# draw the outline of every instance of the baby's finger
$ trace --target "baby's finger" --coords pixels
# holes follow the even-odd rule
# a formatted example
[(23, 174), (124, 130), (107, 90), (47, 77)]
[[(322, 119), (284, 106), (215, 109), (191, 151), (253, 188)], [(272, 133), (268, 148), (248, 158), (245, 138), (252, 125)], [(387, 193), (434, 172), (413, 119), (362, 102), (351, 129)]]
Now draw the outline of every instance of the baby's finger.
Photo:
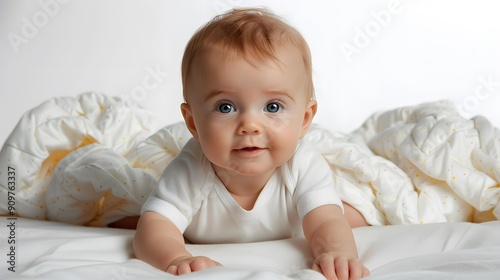
[(194, 260), (191, 264), (191, 270), (192, 272), (206, 269), (218, 266), (222, 266), (221, 265), (220, 263), (213, 260), (206, 258), (202, 258), (204, 259), (198, 259)]
[(196, 259), (190, 264), (191, 271), (198, 271), (209, 268), (209, 266), (207, 262), (203, 259)]
[(318, 272), (322, 273), (322, 271), (318, 264), (315, 262), (314, 262), (312, 267), (311, 269)]
[(366, 269), (359, 261), (355, 260), (351, 260), (350, 262), (349, 260), (349, 274), (350, 278), (348, 279), (359, 279), (363, 277), (364, 269)]
[(177, 275), (177, 266), (173, 265), (171, 266), (169, 266), (166, 271), (166, 272), (171, 274), (173, 275)]
[(179, 264), (177, 268), (177, 275), (181, 275), (186, 274), (192, 272), (191, 267), (189, 263), (184, 262), (180, 264)]
[(342, 257), (335, 259), (335, 265), (334, 263), (335, 268), (335, 272), (338, 280), (348, 280), (349, 278), (349, 263), (347, 259)]
[(363, 272), (362, 277), (366, 277), (370, 275), (370, 272), (367, 268), (363, 266)]
[(334, 265), (334, 260), (332, 257), (328, 256), (325, 256), (321, 257), (315, 261), (315, 265), (318, 267), (317, 271), (321, 273), (328, 279), (337, 279), (337, 277)]

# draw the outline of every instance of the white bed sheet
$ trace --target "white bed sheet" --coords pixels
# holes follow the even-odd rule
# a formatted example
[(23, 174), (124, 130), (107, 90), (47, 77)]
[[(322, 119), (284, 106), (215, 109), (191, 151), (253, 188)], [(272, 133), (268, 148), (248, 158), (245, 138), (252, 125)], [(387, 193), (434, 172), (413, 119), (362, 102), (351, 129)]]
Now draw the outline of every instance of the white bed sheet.
[[(75, 226), (60, 223), (19, 218), (16, 222), (16, 272), (9, 271), (7, 262), (8, 244), (2, 241), (0, 251), (2, 258), (0, 272), (0, 279), (121, 279), (125, 280), (138, 279), (325, 279), (319, 274), (309, 269), (312, 259), (304, 239), (291, 239), (256, 243), (209, 245), (188, 245), (188, 249), (195, 255), (206, 255), (221, 262), (225, 266), (179, 277), (175, 277), (160, 271), (134, 258), (132, 248), (133, 231), (129, 230)], [(414, 225), (406, 225), (358, 228), (354, 230), (360, 258), (371, 271), (371, 275), (368, 279), (499, 279), (500, 272), (500, 220), (481, 224), (465, 223), (453, 223)], [(7, 218), (1, 217), (1, 237), (9, 235)]]

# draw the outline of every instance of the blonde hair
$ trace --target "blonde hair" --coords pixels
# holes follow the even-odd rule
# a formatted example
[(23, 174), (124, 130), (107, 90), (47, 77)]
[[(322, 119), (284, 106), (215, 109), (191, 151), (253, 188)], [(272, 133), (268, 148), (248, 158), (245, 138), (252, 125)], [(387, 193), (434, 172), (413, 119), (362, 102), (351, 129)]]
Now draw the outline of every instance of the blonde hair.
[(295, 29), (287, 24), (277, 16), (271, 12), (265, 9), (255, 8), (249, 8), (245, 9), (235, 9), (221, 15), (217, 16), (199, 29), (191, 38), (186, 47), (182, 61), (182, 79), (184, 100), (186, 101), (186, 94), (193, 62), (197, 56), (206, 52), (215, 52), (224, 54), (229, 58), (242, 57), (253, 66), (255, 61), (262, 61), (268, 59), (278, 61), (276, 51), (280, 48), (290, 44), (298, 49), (301, 54), (304, 66), (309, 97), (314, 99), (314, 88), (312, 80), (312, 67), (311, 56), (308, 44), (299, 32)]

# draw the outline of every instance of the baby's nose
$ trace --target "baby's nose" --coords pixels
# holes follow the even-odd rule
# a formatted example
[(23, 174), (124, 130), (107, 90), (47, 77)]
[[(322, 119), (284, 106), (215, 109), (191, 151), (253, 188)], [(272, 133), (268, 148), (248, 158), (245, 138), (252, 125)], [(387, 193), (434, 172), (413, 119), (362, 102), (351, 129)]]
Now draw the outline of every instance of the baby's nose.
[(238, 129), (238, 133), (242, 135), (253, 134), (258, 135), (262, 133), (262, 126), (259, 121), (257, 117), (252, 114), (246, 114), (242, 117), (240, 125)]

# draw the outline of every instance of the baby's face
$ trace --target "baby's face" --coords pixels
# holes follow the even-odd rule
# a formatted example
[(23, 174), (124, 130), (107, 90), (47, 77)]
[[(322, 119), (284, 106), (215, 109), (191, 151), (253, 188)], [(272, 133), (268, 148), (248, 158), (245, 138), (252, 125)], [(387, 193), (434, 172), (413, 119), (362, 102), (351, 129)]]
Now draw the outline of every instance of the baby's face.
[(256, 62), (252, 65), (243, 59), (227, 59), (218, 55), (206, 55), (196, 60), (194, 64), (187, 97), (188, 109), (193, 118), (194, 128), (191, 129), (195, 138), (200, 142), (205, 155), (211, 162), (219, 175), (221, 171), (252, 176), (269, 173), (290, 159), (294, 153), (298, 141), (305, 133), (315, 112), (316, 102), (311, 100), (307, 90), (304, 66), (298, 51), (294, 48), (285, 48), (278, 53), (279, 62), (270, 61)]

